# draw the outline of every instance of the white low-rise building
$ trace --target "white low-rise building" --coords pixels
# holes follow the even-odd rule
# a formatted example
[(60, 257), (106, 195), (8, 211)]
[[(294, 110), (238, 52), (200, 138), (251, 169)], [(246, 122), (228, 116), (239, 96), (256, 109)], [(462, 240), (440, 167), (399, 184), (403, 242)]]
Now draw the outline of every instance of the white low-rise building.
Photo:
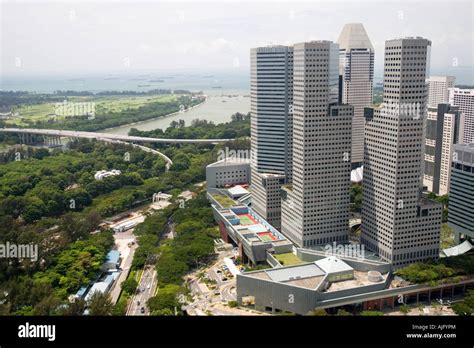
[(101, 170), (102, 171), (97, 171), (95, 175), (94, 176), (95, 180), (101, 180), (106, 177), (113, 176), (121, 175), (121, 171), (120, 170), (112, 169), (111, 171)]
[(236, 159), (230, 158), (210, 164), (206, 167), (206, 179), (208, 188), (222, 188), (230, 185), (243, 184), (249, 183), (250, 179), (250, 160), (244, 159)]

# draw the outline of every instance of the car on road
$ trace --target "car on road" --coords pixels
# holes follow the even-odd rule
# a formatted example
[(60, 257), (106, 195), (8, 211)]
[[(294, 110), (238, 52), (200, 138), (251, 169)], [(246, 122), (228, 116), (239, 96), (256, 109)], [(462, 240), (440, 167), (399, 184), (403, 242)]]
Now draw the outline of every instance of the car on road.
[(148, 284), (147, 287), (147, 289), (150, 289), (151, 288), (151, 284)]
[(137, 305), (140, 305), (140, 301), (137, 301)]
[(142, 314), (145, 313), (145, 308), (143, 307), (142, 306), (140, 311)]

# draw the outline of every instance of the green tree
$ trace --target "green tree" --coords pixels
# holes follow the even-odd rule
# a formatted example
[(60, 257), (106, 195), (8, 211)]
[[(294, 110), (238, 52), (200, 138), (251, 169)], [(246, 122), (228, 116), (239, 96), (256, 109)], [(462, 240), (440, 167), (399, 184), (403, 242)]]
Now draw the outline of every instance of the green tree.
[(84, 299), (80, 298), (76, 298), (73, 302), (68, 302), (67, 304), (60, 312), (61, 315), (72, 316), (82, 316), (86, 308), (86, 303)]
[(179, 309), (180, 308), (180, 304), (178, 300), (178, 296), (182, 291), (179, 285), (169, 284), (159, 289), (157, 295), (149, 299), (147, 304), (149, 309), (152, 311), (159, 310), (169, 309), (174, 311), (175, 307)]
[(463, 302), (458, 302), (460, 303), (456, 303), (451, 306), (453, 310), (457, 315), (462, 316), (471, 316), (473, 312), (473, 310), (470, 306)]
[(138, 286), (138, 282), (133, 278), (128, 278), (130, 279), (126, 279), (121, 285), (122, 290), (129, 294), (133, 294), (136, 290)]
[(89, 311), (89, 315), (94, 316), (106, 316), (111, 315), (114, 307), (108, 294), (96, 291), (89, 300), (88, 305)]
[(402, 305), (400, 308), (400, 312), (404, 314), (405, 315), (407, 315), (411, 310), (411, 308), (407, 305)]
[(377, 311), (365, 310), (367, 311), (363, 311), (359, 314), (362, 316), (383, 316), (384, 314), (383, 312)]
[(322, 309), (315, 309), (315, 310), (308, 312), (307, 316), (308, 315), (313, 316), (329, 316), (329, 315), (326, 310)]
[(336, 316), (352, 316), (352, 313), (349, 312), (343, 309), (339, 309), (337, 312)]

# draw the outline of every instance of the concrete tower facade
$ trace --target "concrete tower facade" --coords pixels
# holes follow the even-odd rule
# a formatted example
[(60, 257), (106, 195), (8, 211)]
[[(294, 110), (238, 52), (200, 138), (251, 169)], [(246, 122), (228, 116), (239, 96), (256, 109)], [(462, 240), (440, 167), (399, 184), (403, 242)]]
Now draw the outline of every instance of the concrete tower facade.
[(337, 42), (340, 46), (339, 67), (339, 73), (341, 77), (341, 87), (342, 102), (354, 106), (354, 115), (352, 123), (352, 138), (351, 161), (354, 165), (361, 164), (363, 160), (364, 134), (364, 107), (372, 106), (373, 94), (374, 62), (374, 50), (369, 38), (362, 24), (358, 23), (345, 24)]
[(291, 142), (292, 118), (291, 109), (293, 90), (293, 48), (285, 46), (270, 46), (251, 49), (251, 145), (252, 159), (251, 163), (252, 203), (252, 208), (276, 228), (280, 229), (281, 213), (281, 198), (280, 191), (281, 185), (291, 179)]
[(457, 106), (452, 106), (447, 103), (440, 103), (437, 108), (428, 108), (428, 113), (426, 125), (425, 153), (424, 157), (425, 163), (425, 169), (423, 182), (429, 191), (441, 195), (447, 194), (449, 190), (452, 157), (454, 148), (454, 144), (462, 143), (464, 136), (464, 117)]
[(437, 108), (438, 104), (445, 103), (449, 102), (449, 89), (454, 87), (455, 80), (455, 76), (431, 76), (428, 80), (428, 88), (429, 92), (428, 99), (428, 107)]
[(427, 95), (427, 86), (426, 79), (428, 75), (431, 41), (418, 37), (390, 40), (385, 42), (383, 105), (377, 109), (366, 109), (365, 114), (367, 120), (365, 137), (361, 243), (397, 268), (414, 262), (437, 258), (439, 254), (439, 247), (442, 209), (441, 205), (427, 199), (422, 194), (422, 185), (424, 148)]
[(464, 114), (464, 136), (463, 143), (474, 143), (474, 89), (451, 88), (449, 91), (449, 104), (459, 106), (460, 111)]
[(459, 244), (461, 235), (465, 238), (472, 241), (474, 238), (474, 150), (474, 143), (469, 144), (458, 144), (454, 145), (454, 153), (452, 164), (451, 184), (449, 194), (449, 202), (448, 225), (454, 229), (455, 235), (455, 242)]
[(328, 41), (314, 41), (294, 45), (293, 102), (293, 163), (291, 184), (282, 187), (282, 232), (298, 246), (308, 247), (330, 243), (348, 241), (350, 193), (350, 174), (351, 128), (353, 113), (353, 106), (339, 104), (339, 45)]

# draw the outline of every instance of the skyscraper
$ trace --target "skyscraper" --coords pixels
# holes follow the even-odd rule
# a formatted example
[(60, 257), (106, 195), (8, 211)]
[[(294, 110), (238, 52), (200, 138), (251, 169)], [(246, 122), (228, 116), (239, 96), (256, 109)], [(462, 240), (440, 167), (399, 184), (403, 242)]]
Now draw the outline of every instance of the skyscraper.
[(291, 110), (293, 86), (293, 48), (285, 46), (270, 46), (251, 49), (251, 140), (252, 160), (251, 164), (252, 202), (252, 208), (276, 228), (280, 229), (281, 211), (281, 202), (280, 187), (291, 178)]
[(451, 76), (431, 76), (428, 80), (428, 88), (429, 92), (428, 97), (428, 107), (438, 108), (438, 104), (445, 103), (449, 102), (449, 88), (453, 88), (455, 81), (455, 77)]
[(460, 110), (464, 115), (464, 136), (463, 143), (470, 143), (474, 142), (474, 89), (451, 88), (449, 91), (449, 104), (459, 106)]
[(343, 103), (352, 105), (354, 108), (354, 115), (352, 123), (352, 137), (351, 162), (355, 165), (360, 164), (363, 160), (364, 134), (364, 107), (372, 106), (373, 94), (374, 60), (374, 49), (362, 24), (358, 23), (345, 24), (337, 42), (340, 46), (339, 65), (339, 73), (341, 77), (342, 87), (340, 91)]
[(452, 165), (451, 184), (449, 194), (449, 203), (448, 222), (449, 226), (453, 228), (455, 232), (455, 240), (458, 244), (461, 235), (463, 235), (471, 240), (474, 239), (474, 149), (474, 143), (469, 144), (458, 144), (453, 147), (455, 147)]
[(447, 195), (449, 188), (452, 156), (454, 145), (462, 142), (464, 134), (464, 125), (463, 114), (459, 111), (459, 107), (451, 105), (447, 103), (440, 103), (437, 108), (428, 108), (428, 113), (426, 125), (425, 153), (424, 157), (425, 163), (424, 179), (423, 182), (429, 191), (441, 195)]
[(293, 99), (293, 163), (291, 184), (282, 187), (282, 232), (297, 245), (307, 247), (329, 243), (336, 241), (345, 242), (348, 237), (350, 194), (350, 174), (351, 128), (353, 113), (353, 106), (339, 104), (339, 46), (329, 41), (313, 41), (294, 45)]
[(366, 130), (365, 137), (361, 243), (387, 261), (398, 267), (430, 258), (437, 258), (439, 254), (440, 231), (442, 209), (441, 205), (422, 196), (422, 185), (424, 146), (424, 123), (426, 119), (427, 87), (426, 79), (429, 61), (431, 41), (418, 37), (390, 40), (385, 42), (383, 105), (377, 109), (366, 109)]

